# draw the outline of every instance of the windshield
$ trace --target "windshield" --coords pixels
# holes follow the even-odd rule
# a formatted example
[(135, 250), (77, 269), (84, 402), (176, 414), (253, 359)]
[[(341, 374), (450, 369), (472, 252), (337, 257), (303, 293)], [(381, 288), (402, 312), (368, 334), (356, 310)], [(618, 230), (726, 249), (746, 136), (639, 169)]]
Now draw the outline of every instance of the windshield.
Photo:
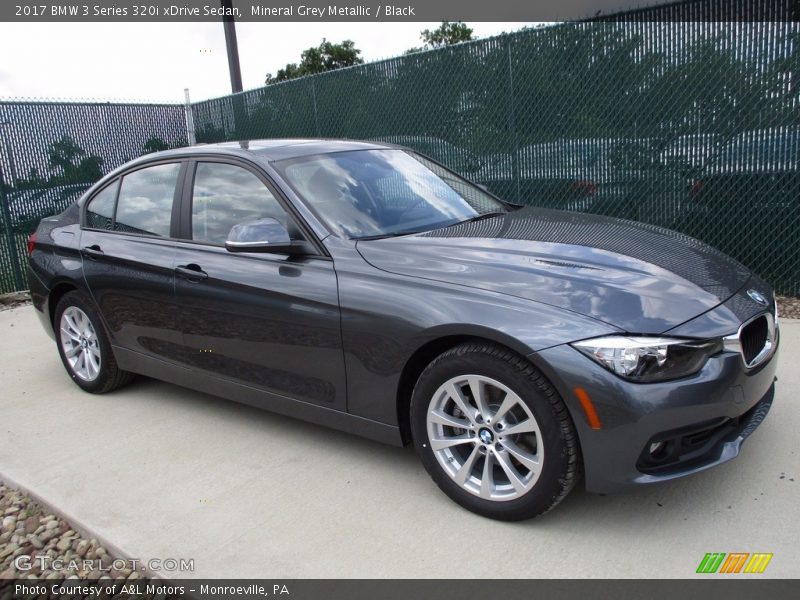
[(486, 192), (421, 156), (400, 149), (348, 151), (305, 157), (278, 162), (274, 165), (287, 181), (334, 233), (342, 237), (354, 239), (395, 235), (437, 229), (489, 213), (507, 212), (507, 207)]

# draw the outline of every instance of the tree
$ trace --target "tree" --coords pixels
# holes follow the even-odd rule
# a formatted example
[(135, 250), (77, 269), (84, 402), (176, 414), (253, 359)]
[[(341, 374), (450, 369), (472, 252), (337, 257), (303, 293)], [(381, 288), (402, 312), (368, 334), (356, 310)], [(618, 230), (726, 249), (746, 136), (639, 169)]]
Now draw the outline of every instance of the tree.
[(166, 150), (170, 148), (168, 144), (161, 138), (156, 136), (151, 136), (145, 143), (143, 147), (143, 153), (146, 154)]
[(82, 159), (77, 167), (75, 178), (77, 183), (92, 183), (100, 179), (103, 175), (102, 166), (104, 162), (103, 158), (95, 155), (91, 155)]
[(409, 49), (406, 54), (447, 46), (473, 40), (473, 29), (469, 27), (463, 22), (455, 22), (443, 21), (441, 25), (434, 30), (430, 30), (426, 29), (421, 32), (420, 39), (425, 43), (422, 48), (416, 47)]
[(309, 48), (302, 53), (300, 63), (289, 63), (274, 76), (268, 72), (264, 83), (268, 85), (273, 83), (361, 64), (365, 61), (359, 56), (362, 52), (354, 46), (354, 42), (349, 39), (337, 44), (330, 42), (323, 38), (322, 43), (317, 47)]
[(61, 174), (51, 177), (48, 183), (55, 185), (78, 183), (92, 183), (102, 176), (103, 159), (95, 155), (86, 156), (86, 151), (82, 148), (68, 135), (63, 135), (60, 140), (51, 144), (48, 150), (49, 164), (52, 170), (61, 170)]
[(63, 177), (65, 181), (71, 181), (74, 177), (77, 169), (76, 160), (80, 157), (85, 155), (85, 150), (76, 144), (74, 140), (68, 135), (63, 135), (59, 141), (52, 143), (48, 150), (49, 164), (52, 170), (61, 169)]
[(21, 179), (17, 184), (17, 186), (20, 190), (25, 189), (34, 189), (44, 187), (46, 186), (47, 182), (41, 175), (37, 167), (32, 167), (29, 171), (28, 177), (25, 179)]

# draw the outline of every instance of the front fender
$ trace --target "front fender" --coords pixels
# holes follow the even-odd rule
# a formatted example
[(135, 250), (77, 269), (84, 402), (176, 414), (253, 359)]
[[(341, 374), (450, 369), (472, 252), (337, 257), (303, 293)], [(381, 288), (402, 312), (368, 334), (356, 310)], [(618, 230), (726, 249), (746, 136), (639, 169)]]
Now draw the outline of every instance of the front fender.
[(334, 259), (338, 281), (342, 323), (342, 339), (347, 372), (348, 412), (391, 425), (397, 424), (396, 402), (400, 376), (409, 360), (420, 348), (438, 339), (456, 336), (487, 339), (508, 347), (523, 356), (553, 346), (589, 337), (605, 335), (619, 331), (611, 325), (559, 308), (496, 292), (385, 272), (366, 263), (356, 251), (349, 252), (343, 244), (335, 242)]

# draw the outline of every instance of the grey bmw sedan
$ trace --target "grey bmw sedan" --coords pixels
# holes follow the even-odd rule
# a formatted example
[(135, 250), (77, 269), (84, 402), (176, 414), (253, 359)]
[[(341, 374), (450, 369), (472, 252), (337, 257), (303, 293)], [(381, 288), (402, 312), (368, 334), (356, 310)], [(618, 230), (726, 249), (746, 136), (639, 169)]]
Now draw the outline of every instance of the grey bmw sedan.
[(605, 493), (690, 475), (730, 460), (765, 417), (773, 399), (779, 328), (773, 290), (745, 266), (693, 238), (646, 224), (508, 204), (427, 157), (389, 143), (288, 139), (199, 146), (147, 155), (110, 172), (62, 214), (43, 220), (29, 241), (29, 280), (34, 306), (74, 383), (90, 393), (108, 393), (141, 374), (395, 445), (413, 444), (434, 482), (457, 503), (483, 516), (518, 521), (541, 514), (556, 506), (584, 475), (587, 490)]

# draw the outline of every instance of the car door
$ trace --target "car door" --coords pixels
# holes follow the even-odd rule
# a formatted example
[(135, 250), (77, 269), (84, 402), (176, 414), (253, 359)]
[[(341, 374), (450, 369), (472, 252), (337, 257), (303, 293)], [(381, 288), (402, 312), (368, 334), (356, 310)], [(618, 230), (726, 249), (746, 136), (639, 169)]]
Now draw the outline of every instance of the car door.
[(87, 202), (80, 242), (84, 277), (88, 288), (105, 322), (113, 345), (152, 356), (169, 357), (182, 340), (177, 327), (177, 310), (174, 297), (174, 247), (172, 239), (177, 222), (173, 223), (173, 212), (177, 206), (178, 182), (182, 180), (187, 165), (186, 161), (168, 161), (136, 168), (109, 183)]
[(182, 219), (184, 240), (176, 243), (176, 297), (179, 307), (179, 322), (186, 350), (181, 357), (185, 363), (210, 375), (232, 380), (279, 395), (342, 410), (347, 407), (336, 274), (331, 260), (323, 255), (295, 257), (280, 254), (228, 252), (224, 244), (232, 225), (257, 218), (274, 217), (286, 226), (295, 238), (305, 237), (296, 217), (291, 216), (273, 186), (257, 168), (245, 164), (210, 159), (191, 163), (183, 198)]

